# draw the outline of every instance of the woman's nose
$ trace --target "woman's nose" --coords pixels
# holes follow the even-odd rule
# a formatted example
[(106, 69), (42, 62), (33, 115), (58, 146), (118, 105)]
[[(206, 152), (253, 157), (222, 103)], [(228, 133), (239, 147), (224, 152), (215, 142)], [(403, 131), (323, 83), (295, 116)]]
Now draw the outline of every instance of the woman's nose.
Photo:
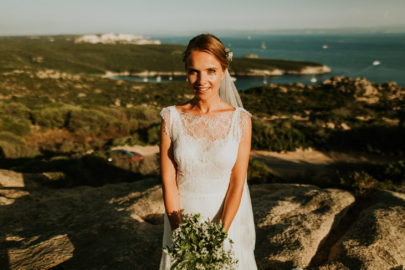
[(198, 77), (198, 82), (201, 84), (205, 83), (207, 80), (207, 74), (205, 72), (201, 72)]

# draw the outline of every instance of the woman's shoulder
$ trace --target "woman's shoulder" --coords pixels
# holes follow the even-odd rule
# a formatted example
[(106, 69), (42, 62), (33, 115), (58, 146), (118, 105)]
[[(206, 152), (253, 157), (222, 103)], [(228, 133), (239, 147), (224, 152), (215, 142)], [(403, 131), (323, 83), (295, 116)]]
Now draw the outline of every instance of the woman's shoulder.
[(170, 116), (171, 112), (171, 110), (172, 112), (174, 108), (175, 110), (175, 105), (170, 105), (172, 106), (169, 106), (162, 108), (160, 112), (160, 115), (166, 122)]
[(252, 116), (252, 114), (248, 111), (242, 107), (236, 107), (237, 110), (239, 110), (240, 117), (243, 118), (251, 118)]
[(237, 109), (239, 112), (239, 125), (242, 131), (242, 133), (244, 133), (248, 130), (251, 129), (252, 124), (251, 120), (252, 114), (248, 111), (245, 109), (241, 107), (237, 107)]

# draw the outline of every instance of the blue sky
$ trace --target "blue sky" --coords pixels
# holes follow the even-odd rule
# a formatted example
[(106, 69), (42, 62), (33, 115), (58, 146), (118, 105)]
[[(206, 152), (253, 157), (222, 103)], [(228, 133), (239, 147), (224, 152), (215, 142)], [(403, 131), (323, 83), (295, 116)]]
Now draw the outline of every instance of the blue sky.
[(232, 0), (213, 0), (197, 1), (187, 0), (171, 1), (109, 0), (0, 0), (0, 35), (29, 34), (63, 34), (104, 33), (108, 32), (142, 34), (170, 34), (189, 33), (205, 31), (240, 30), (265, 30), (288, 29), (324, 28), (367, 27), (386, 27), (394, 25), (403, 25), (405, 30), (405, 0)]

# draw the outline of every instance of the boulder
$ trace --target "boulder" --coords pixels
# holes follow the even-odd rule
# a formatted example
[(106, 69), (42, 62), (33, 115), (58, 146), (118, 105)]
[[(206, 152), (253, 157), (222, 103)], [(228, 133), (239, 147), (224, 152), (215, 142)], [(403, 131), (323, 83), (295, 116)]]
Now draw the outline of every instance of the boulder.
[(95, 188), (89, 187), (80, 187), (69, 189), (52, 189), (32, 190), (11, 199), (14, 193), (22, 192), (17, 189), (0, 189), (0, 198), (5, 197), (10, 199), (0, 207), (0, 265), (6, 269), (49, 269), (56, 266), (65, 269), (158, 269), (161, 253), (161, 240), (163, 229), (163, 217), (164, 207), (162, 201), (162, 193), (158, 179), (151, 179), (132, 183), (123, 183)]
[(350, 269), (402, 269), (405, 263), (405, 194), (398, 193), (387, 191), (377, 191), (372, 195), (370, 205), (361, 212), (359, 216), (342, 238), (331, 249), (329, 256), (329, 262), (338, 261)]
[(23, 174), (22, 173), (18, 173), (10, 170), (6, 170), (0, 169), (0, 187), (23, 187), (25, 186)]
[(341, 218), (350, 205), (355, 201), (354, 197), (348, 192), (336, 189), (323, 189), (310, 185), (288, 184), (263, 184), (251, 186), (252, 200), (257, 230), (256, 245), (256, 258), (259, 269), (290, 269), (294, 267), (306, 268), (310, 263), (312, 258), (316, 255), (319, 245), (328, 235), (335, 224), (338, 224)]
[[(156, 177), (131, 183), (110, 184), (100, 187), (89, 187), (83, 186), (67, 189), (53, 189), (44, 187), (32, 189), (14, 186), (0, 189), (0, 269), (90, 269), (157, 269), (160, 263), (163, 228), (163, 218), (164, 208), (160, 183)], [(397, 269), (404, 264), (404, 240), (405, 194), (385, 191), (379, 191), (375, 193), (367, 207), (360, 209), (359, 214), (352, 216), (353, 210), (359, 208), (350, 193), (336, 189), (325, 189), (310, 185), (294, 184), (257, 184), (250, 187), (256, 227), (256, 259), (259, 269), (286, 269), (299, 268), (327, 270), (342, 269)], [(3, 171), (3, 175), (14, 175)], [(342, 227), (346, 221), (350, 224)]]
[(63, 180), (67, 176), (62, 172), (53, 172), (31, 173), (22, 173), (9, 170), (0, 169), (0, 187), (14, 188), (35, 189), (40, 188), (52, 183)]

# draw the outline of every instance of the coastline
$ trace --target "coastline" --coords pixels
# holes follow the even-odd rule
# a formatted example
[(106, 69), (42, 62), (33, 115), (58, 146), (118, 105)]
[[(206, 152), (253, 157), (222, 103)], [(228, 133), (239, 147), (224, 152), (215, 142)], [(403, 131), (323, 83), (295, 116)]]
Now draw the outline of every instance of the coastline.
[[(307, 66), (298, 71), (296, 70), (287, 70), (275, 68), (273, 69), (249, 69), (244, 72), (235, 72), (231, 70), (230, 73), (233, 76), (246, 76), (253, 77), (272, 76), (295, 75), (317, 75), (326, 74), (331, 72), (331, 68), (325, 65), (320, 66)], [(168, 76), (185, 76), (187, 75), (185, 71), (170, 71), (172, 72), (164, 71), (149, 70), (145, 70), (141, 72), (136, 72), (124, 71), (122, 72), (106, 71), (104, 75), (101, 76), (104, 78), (110, 78), (118, 76), (122, 76), (145, 77)]]

